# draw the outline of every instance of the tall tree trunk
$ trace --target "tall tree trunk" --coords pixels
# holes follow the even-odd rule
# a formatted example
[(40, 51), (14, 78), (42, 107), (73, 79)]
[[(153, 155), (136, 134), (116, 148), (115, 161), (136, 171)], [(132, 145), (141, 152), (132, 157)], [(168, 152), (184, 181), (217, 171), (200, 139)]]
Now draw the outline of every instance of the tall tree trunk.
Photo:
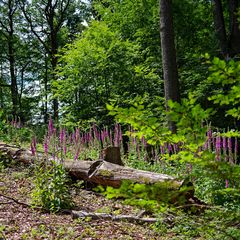
[[(57, 65), (57, 55), (58, 51), (57, 36), (57, 32), (55, 32), (54, 27), (54, 22), (52, 22), (52, 26), (50, 26), (51, 32), (51, 51), (50, 49), (51, 56), (52, 74), (52, 81), (56, 80), (56, 73), (55, 73)], [(53, 117), (55, 121), (58, 121), (58, 99), (54, 97), (53, 100), (53, 107), (54, 113)], [(54, 89), (52, 86), (52, 91), (54, 95)]]
[(229, 9), (230, 27), (229, 46), (229, 53), (231, 57), (233, 57), (238, 54), (240, 53), (240, 27), (238, 19), (237, 11), (239, 10), (239, 0), (229, 0)]
[(10, 68), (11, 86), (11, 91), (12, 105), (12, 113), (15, 118), (17, 116), (18, 102), (18, 96), (17, 83), (15, 73), (15, 61), (13, 47), (11, 41), (7, 44), (9, 44), (8, 49), (9, 47), (9, 58)]
[(3, 86), (2, 88), (1, 84), (3, 84), (3, 67), (1, 62), (1, 70), (0, 83), (0, 108), (2, 108), (3, 110), (4, 106), (3, 93)]
[(47, 55), (45, 52), (45, 66), (44, 81), (44, 98), (45, 96), (44, 105), (44, 123), (47, 124), (48, 120), (48, 64)]
[[(180, 94), (178, 76), (177, 66), (176, 59), (176, 52), (174, 40), (174, 30), (173, 26), (172, 7), (172, 0), (160, 0), (160, 35), (161, 39), (162, 59), (164, 79), (164, 86), (165, 96), (167, 109), (168, 111), (168, 100), (171, 100), (179, 102), (180, 100)], [(176, 125), (171, 121), (169, 121), (169, 127), (172, 132), (176, 132)]]
[(11, 89), (12, 107), (12, 113), (14, 118), (17, 117), (18, 103), (18, 96), (17, 81), (15, 73), (15, 64), (14, 45), (14, 34), (13, 21), (13, 17), (15, 10), (13, 8), (11, 0), (9, 3), (8, 16), (9, 25), (8, 38), (8, 52), (10, 71), (11, 85)]
[(219, 45), (221, 50), (221, 54), (225, 59), (228, 55), (228, 42), (227, 38), (225, 25), (223, 13), (223, 9), (221, 0), (214, 0), (212, 1), (213, 5), (213, 12), (215, 29), (217, 37), (219, 41)]

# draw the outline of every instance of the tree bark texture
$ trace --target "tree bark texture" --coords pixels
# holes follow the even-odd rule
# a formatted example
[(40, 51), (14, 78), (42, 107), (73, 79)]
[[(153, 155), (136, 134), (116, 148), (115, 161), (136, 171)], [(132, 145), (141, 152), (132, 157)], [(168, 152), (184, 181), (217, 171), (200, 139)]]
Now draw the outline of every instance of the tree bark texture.
[(108, 147), (102, 150), (103, 160), (107, 161), (108, 162), (123, 166), (124, 165), (121, 159), (120, 152), (120, 148), (118, 147)]
[(223, 9), (221, 0), (214, 0), (212, 1), (213, 5), (213, 12), (215, 29), (217, 37), (219, 41), (219, 45), (221, 50), (221, 55), (225, 58), (227, 57), (228, 53), (228, 42), (227, 38), (225, 25), (223, 13)]
[[(172, 17), (172, 0), (160, 0), (160, 35), (161, 39), (162, 59), (163, 69), (164, 81), (164, 85), (165, 97), (166, 101), (171, 100), (179, 102), (180, 100), (180, 94), (178, 76), (177, 66), (176, 59), (176, 52), (174, 40), (173, 15)], [(176, 127), (173, 122), (169, 121), (169, 127), (172, 132), (176, 132)], [(167, 108), (168, 110), (168, 105)]]
[(7, 35), (8, 33), (8, 52), (9, 64), (10, 72), (11, 84), (11, 88), (12, 108), (12, 113), (14, 118), (18, 117), (17, 116), (18, 104), (18, 92), (17, 81), (15, 71), (15, 63), (14, 44), (14, 25), (13, 27), (14, 19), (13, 21), (14, 14), (16, 10), (16, 6), (14, 6), (14, 1), (10, 0), (8, 2), (8, 17), (9, 29)]
[(230, 26), (229, 47), (229, 54), (232, 58), (233, 57), (240, 53), (240, 31), (239, 27), (240, 27), (238, 19), (238, 15), (237, 13), (239, 10), (239, 5), (240, 7), (239, 0), (229, 0), (229, 14)]
[(229, 27), (229, 31), (226, 31), (226, 26), (224, 16), (224, 9), (221, 0), (212, 0), (213, 5), (213, 9), (214, 21), (215, 29), (219, 42), (220, 49), (223, 56), (226, 60), (229, 57), (234, 57), (240, 53), (240, 27), (238, 17), (238, 11), (240, 6), (239, 1), (240, 0), (229, 0), (228, 3)]

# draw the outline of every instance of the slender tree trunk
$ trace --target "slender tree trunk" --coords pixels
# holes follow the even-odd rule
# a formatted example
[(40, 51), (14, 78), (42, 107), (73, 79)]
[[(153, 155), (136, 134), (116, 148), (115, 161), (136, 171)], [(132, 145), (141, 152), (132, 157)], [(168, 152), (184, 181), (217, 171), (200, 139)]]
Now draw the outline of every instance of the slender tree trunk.
[[(53, 17), (52, 15), (52, 20), (50, 24), (51, 34), (50, 38), (51, 46), (51, 50), (50, 50), (52, 70), (52, 81), (55, 81), (56, 79), (56, 73), (55, 73), (57, 65), (57, 56), (58, 50), (57, 37), (57, 33), (54, 28), (54, 22)], [(58, 104), (58, 99), (54, 97), (53, 100), (53, 107), (54, 113), (53, 117), (55, 121), (58, 121)], [(52, 88), (52, 92), (54, 95), (54, 88)]]
[(10, 71), (11, 85), (11, 89), (12, 107), (12, 113), (14, 118), (17, 117), (18, 103), (18, 96), (17, 81), (15, 73), (15, 64), (14, 45), (14, 37), (13, 18), (14, 11), (12, 8), (10, 2), (9, 6), (8, 15), (9, 26), (8, 39), (8, 50)]
[(213, 5), (213, 12), (215, 29), (217, 37), (219, 41), (219, 45), (221, 50), (221, 54), (225, 59), (228, 55), (228, 42), (227, 38), (225, 25), (223, 13), (223, 9), (221, 0), (214, 0), (212, 1)]
[[(55, 71), (57, 66), (57, 58), (56, 56), (57, 52), (53, 51), (56, 53), (53, 53), (51, 57), (52, 59), (51, 58), (52, 66), (52, 79), (53, 81), (56, 80), (56, 75)], [(54, 114), (53, 116), (55, 121), (58, 121), (58, 108), (59, 104), (58, 103), (58, 99), (54, 97), (53, 100), (53, 106)], [(52, 92), (54, 95), (55, 90), (54, 92), (54, 87), (52, 87)]]
[[(180, 94), (178, 76), (177, 66), (176, 59), (176, 52), (174, 40), (173, 18), (172, 15), (172, 0), (160, 0), (160, 35), (161, 39), (162, 59), (163, 66), (164, 82), (164, 86), (165, 96), (167, 109), (168, 111), (168, 100), (171, 100), (179, 102), (180, 100)], [(176, 132), (176, 125), (171, 121), (169, 121), (169, 127), (172, 132)]]
[(231, 57), (233, 57), (240, 53), (240, 27), (238, 19), (237, 11), (239, 10), (239, 0), (229, 0), (229, 9), (230, 27), (229, 46), (229, 53)]
[(45, 52), (45, 66), (44, 81), (44, 96), (45, 98), (44, 103), (44, 123), (47, 124), (48, 120), (48, 62), (47, 55)]
[(4, 106), (3, 93), (3, 87), (1, 85), (3, 82), (3, 67), (1, 62), (1, 69), (0, 84), (0, 108), (2, 108), (3, 110)]

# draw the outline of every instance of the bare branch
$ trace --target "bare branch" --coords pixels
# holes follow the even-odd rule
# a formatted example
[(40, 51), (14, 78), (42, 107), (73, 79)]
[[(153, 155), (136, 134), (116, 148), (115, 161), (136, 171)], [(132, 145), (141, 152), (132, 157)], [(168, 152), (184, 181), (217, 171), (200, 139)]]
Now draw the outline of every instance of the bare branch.
[[(9, 33), (9, 30), (6, 26), (6, 24), (5, 26), (1, 20), (0, 19), (0, 24), (4, 30), (8, 33)], [(8, 35), (4, 32), (1, 33), (6, 37), (8, 37)]]
[(131, 215), (116, 215), (104, 213), (99, 213), (80, 211), (72, 211), (71, 214), (73, 218), (84, 218), (89, 217), (93, 219), (94, 220), (102, 219), (116, 221), (125, 221), (141, 223), (155, 223), (157, 222), (157, 218), (152, 218), (148, 217), (146, 218), (142, 218), (137, 216)]
[(11, 85), (5, 84), (0, 84), (0, 87), (7, 87), (11, 88)]
[(34, 28), (31, 17), (28, 15), (24, 5), (22, 5), (23, 4), (25, 3), (22, 3), (21, 6), (22, 11), (26, 19), (30, 26), (32, 33), (36, 36), (39, 41), (44, 47), (48, 53), (50, 52), (49, 47), (47, 45), (41, 38), (37, 32)]
[[(56, 30), (57, 28), (57, 33), (59, 31), (63, 23), (65, 14), (69, 6), (70, 2), (70, 0), (68, 0), (64, 8), (63, 9), (63, 5), (62, 3), (61, 6), (61, 13), (59, 21)], [(63, 3), (63, 1), (61, 2)]]
[(23, 206), (28, 207), (32, 207), (30, 205), (19, 201), (19, 200), (16, 199), (8, 196), (6, 196), (0, 193), (0, 197), (2, 197), (12, 201)]

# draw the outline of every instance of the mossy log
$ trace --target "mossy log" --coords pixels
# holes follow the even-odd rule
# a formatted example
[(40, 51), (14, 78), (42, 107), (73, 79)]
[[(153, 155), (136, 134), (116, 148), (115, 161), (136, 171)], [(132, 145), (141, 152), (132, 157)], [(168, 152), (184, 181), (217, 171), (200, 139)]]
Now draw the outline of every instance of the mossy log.
[[(69, 175), (75, 179), (79, 179), (90, 182), (98, 184), (105, 186), (111, 186), (116, 188), (120, 187), (124, 180), (129, 180), (136, 183), (151, 184), (158, 183), (162, 183), (169, 192), (173, 192), (175, 197), (183, 194), (182, 186), (189, 186), (184, 183), (169, 175), (140, 170), (114, 164), (103, 160), (89, 161), (81, 161), (65, 160), (63, 163), (64, 168), (68, 171)], [(43, 153), (37, 153), (37, 157), (32, 155), (31, 151), (26, 149), (21, 148), (3, 143), (0, 142), (0, 160), (2, 155), (2, 157), (21, 162), (25, 164), (30, 164), (34, 163), (38, 159), (46, 159)], [(189, 199), (189, 198), (193, 197), (193, 187), (189, 188), (184, 191), (184, 196)]]

